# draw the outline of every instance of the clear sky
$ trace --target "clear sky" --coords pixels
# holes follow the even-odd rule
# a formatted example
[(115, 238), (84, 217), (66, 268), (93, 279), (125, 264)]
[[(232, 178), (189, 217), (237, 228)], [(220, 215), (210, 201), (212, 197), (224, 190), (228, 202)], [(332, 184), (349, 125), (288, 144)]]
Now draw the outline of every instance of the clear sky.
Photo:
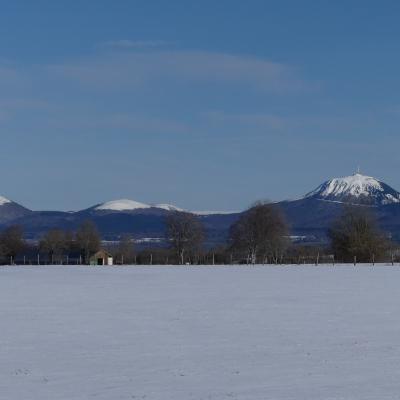
[(359, 164), (363, 173), (378, 177), (400, 190), (400, 1), (258, 1), (212, 0), (192, 1), (78, 0), (36, 1), (0, 0), (0, 193), (30, 208), (74, 210), (116, 198), (130, 198), (141, 202), (172, 203), (183, 208), (234, 210), (244, 208), (257, 199), (277, 200), (297, 197), (311, 190), (325, 179), (352, 174)]

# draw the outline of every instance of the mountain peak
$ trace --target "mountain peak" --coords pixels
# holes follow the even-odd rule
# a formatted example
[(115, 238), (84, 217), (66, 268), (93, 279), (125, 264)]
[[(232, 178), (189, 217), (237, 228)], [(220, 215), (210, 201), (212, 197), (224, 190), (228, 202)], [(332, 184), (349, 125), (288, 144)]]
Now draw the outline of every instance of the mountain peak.
[(0, 206), (7, 204), (12, 203), (12, 201), (2, 196), (0, 196)]
[(100, 211), (120, 211), (122, 212), (138, 210), (147, 209), (153, 208), (168, 211), (185, 211), (180, 208), (170, 204), (147, 204), (133, 200), (127, 199), (119, 199), (117, 200), (113, 200), (99, 205), (95, 207), (95, 210)]
[(96, 207), (95, 209), (101, 211), (130, 211), (138, 209), (144, 209), (152, 207), (149, 205), (132, 200), (126, 199), (118, 199), (120, 200), (115, 200), (104, 203)]
[(152, 207), (165, 210), (167, 211), (171, 211), (184, 212), (185, 210), (174, 205), (168, 204), (156, 204), (152, 206)]
[(396, 203), (400, 203), (400, 193), (386, 184), (372, 177), (363, 175), (358, 172), (353, 175), (329, 180), (320, 185), (319, 187), (305, 196), (307, 198), (314, 198), (320, 200), (343, 202), (368, 205), (383, 205)]

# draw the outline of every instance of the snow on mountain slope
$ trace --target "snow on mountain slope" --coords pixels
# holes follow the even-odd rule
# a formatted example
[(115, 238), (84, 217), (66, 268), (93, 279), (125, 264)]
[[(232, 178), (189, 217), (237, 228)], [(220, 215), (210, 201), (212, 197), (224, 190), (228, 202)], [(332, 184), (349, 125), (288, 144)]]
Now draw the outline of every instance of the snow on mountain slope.
[(135, 210), (144, 209), (154, 208), (161, 209), (167, 211), (186, 211), (173, 205), (167, 204), (147, 204), (132, 200), (128, 199), (118, 199), (120, 200), (115, 200), (104, 203), (96, 207), (95, 210), (102, 211), (131, 211)]
[(181, 208), (177, 207), (173, 205), (167, 204), (155, 204), (157, 205), (153, 205), (152, 207), (165, 210), (168, 211), (173, 211), (184, 212), (185, 210)]
[(2, 196), (0, 196), (0, 206), (7, 204), (12, 203), (12, 201)]
[(2, 196), (0, 196), (0, 224), (7, 223), (15, 219), (29, 215), (32, 211), (24, 207), (17, 203)]
[(348, 202), (357, 204), (382, 205), (400, 203), (400, 193), (395, 190), (386, 184), (374, 178), (357, 173), (350, 176), (339, 178), (335, 178), (325, 182), (316, 189), (305, 196), (305, 198), (314, 198), (322, 200), (344, 202)]
[(100, 205), (95, 208), (96, 211), (130, 211), (142, 209), (146, 209), (153, 208), (167, 211), (172, 212), (186, 212), (191, 213), (195, 215), (204, 216), (216, 214), (230, 214), (233, 212), (207, 211), (189, 211), (175, 206), (170, 204), (160, 203), (162, 204), (147, 204), (127, 199), (120, 199), (107, 202)]
[(115, 200), (104, 203), (96, 207), (95, 209), (101, 211), (129, 211), (139, 209), (144, 209), (151, 208), (151, 206), (150, 205), (131, 200), (127, 199), (122, 199), (118, 200)]

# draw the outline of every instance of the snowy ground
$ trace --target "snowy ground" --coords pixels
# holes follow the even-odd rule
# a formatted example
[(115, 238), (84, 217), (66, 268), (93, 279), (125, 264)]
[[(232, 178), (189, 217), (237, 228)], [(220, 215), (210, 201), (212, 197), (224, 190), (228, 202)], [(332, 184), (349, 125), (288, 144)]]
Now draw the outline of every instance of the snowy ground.
[(0, 268), (0, 400), (82, 400), (93, 399), (106, 400), (129, 399), (163, 400), (220, 399), (264, 400), (275, 399), (311, 400), (356, 399), (391, 400), (400, 398), (400, 267), (304, 267), (123, 267), (6, 267)]

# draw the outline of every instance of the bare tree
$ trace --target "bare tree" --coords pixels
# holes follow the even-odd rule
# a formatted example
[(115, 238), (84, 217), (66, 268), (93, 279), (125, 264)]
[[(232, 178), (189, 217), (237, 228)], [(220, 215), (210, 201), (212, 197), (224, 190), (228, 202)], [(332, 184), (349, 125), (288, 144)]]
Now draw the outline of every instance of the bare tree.
[(352, 262), (355, 256), (357, 261), (362, 262), (370, 262), (376, 259), (377, 260), (383, 256), (389, 248), (389, 241), (379, 229), (376, 219), (369, 208), (364, 206), (348, 206), (334, 223), (329, 232), (329, 236), (331, 240), (332, 249), (335, 255), (336, 259), (346, 262)]
[(193, 262), (196, 255), (200, 249), (204, 239), (203, 226), (196, 216), (192, 214), (184, 212), (176, 212), (166, 217), (166, 236), (178, 259), (179, 264), (184, 264), (187, 259), (191, 262)]
[(14, 260), (17, 255), (25, 248), (25, 242), (23, 238), (23, 231), (22, 227), (18, 225), (14, 225), (7, 228), (0, 234), (0, 247), (2, 255), (8, 258), (12, 258)]
[(50, 261), (53, 265), (55, 257), (61, 257), (68, 248), (68, 239), (67, 234), (63, 231), (58, 229), (54, 229), (47, 232), (43, 237), (39, 245), (41, 250), (45, 251), (49, 255)]
[(76, 243), (83, 255), (85, 263), (88, 264), (89, 262), (90, 256), (100, 249), (101, 242), (99, 233), (95, 225), (92, 221), (88, 220), (83, 222), (81, 226), (78, 229), (76, 235)]
[(65, 238), (65, 242), (66, 250), (68, 253), (77, 249), (76, 239), (74, 233), (71, 231), (68, 230), (64, 232)]
[(121, 264), (131, 264), (134, 262), (135, 258), (135, 250), (134, 245), (135, 247), (134, 240), (128, 235), (123, 235), (120, 240), (118, 246), (116, 250), (116, 255), (119, 260), (120, 260)]
[(288, 245), (289, 239), (288, 227), (284, 217), (281, 211), (277, 205), (266, 202), (258, 202), (244, 213), (236, 223), (232, 226), (230, 234), (232, 245), (232, 250), (243, 253), (249, 263), (255, 264), (258, 260), (265, 262), (272, 261), (270, 262), (278, 263), (282, 257)]

